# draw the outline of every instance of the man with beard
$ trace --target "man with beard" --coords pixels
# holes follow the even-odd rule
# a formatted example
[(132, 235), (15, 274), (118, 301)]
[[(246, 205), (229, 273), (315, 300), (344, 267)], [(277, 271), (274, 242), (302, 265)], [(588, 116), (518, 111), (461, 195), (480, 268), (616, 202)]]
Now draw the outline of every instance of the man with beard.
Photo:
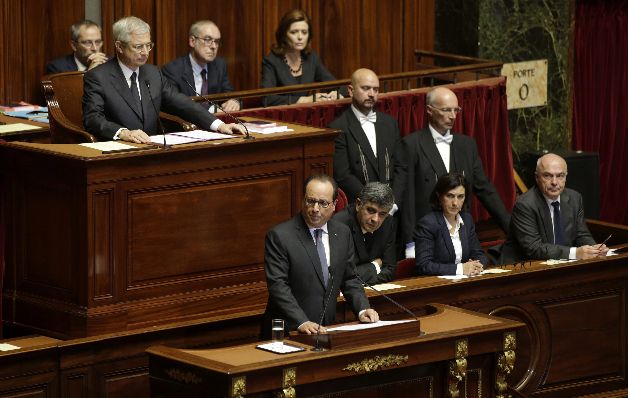
[(351, 83), (348, 87), (349, 94), (352, 98), (352, 105), (328, 126), (342, 131), (335, 141), (334, 166), (334, 177), (350, 202), (353, 202), (366, 183), (378, 181), (387, 184), (393, 184), (394, 158), (395, 149), (400, 139), (400, 134), (397, 121), (387, 114), (380, 112), (376, 112), (374, 108), (377, 101), (379, 88), (379, 80), (376, 74), (368, 69), (358, 69), (353, 73)]

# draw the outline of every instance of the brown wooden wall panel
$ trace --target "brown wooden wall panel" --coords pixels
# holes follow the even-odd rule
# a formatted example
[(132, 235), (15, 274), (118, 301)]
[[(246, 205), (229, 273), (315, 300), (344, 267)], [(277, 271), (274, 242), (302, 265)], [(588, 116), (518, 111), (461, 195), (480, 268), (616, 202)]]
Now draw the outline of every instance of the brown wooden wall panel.
[[(161, 66), (188, 51), (188, 31), (190, 24), (199, 19), (212, 19), (220, 27), (224, 44), (218, 54), (227, 61), (230, 80), (237, 90), (256, 88), (260, 82), (262, 57), (270, 51), (278, 21), (284, 13), (293, 8), (303, 8), (313, 19), (313, 47), (321, 56), (329, 70), (338, 78), (347, 78), (357, 67), (369, 67), (381, 74), (411, 70), (414, 66), (414, 49), (432, 49), (434, 32), (434, 0), (235, 0), (231, 1), (217, 0), (101, 0), (104, 52), (112, 55), (114, 51), (111, 28), (114, 21), (124, 16), (134, 15), (143, 19), (152, 26), (152, 37), (156, 45), (148, 61)], [(32, 0), (26, 1), (0, 0), (0, 82), (0, 103), (19, 100), (42, 101), (40, 82), (47, 61), (70, 53), (69, 28), (72, 23), (85, 17), (84, 0)]]

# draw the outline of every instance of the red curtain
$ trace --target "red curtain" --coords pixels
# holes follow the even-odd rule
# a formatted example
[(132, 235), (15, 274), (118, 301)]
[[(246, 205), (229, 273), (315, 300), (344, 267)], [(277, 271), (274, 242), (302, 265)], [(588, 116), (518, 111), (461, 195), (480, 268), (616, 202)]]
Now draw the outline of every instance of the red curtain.
[(628, 168), (623, 160), (628, 144), (628, 0), (577, 0), (576, 5), (574, 52), (573, 149), (600, 153), (600, 180), (601, 198), (600, 220), (628, 225), (628, 196), (625, 190), (628, 183)]
[[(487, 177), (494, 183), (508, 210), (512, 209), (516, 198), (514, 185), (513, 166), (508, 118), (505, 78), (497, 78), (489, 80), (448, 86), (455, 92), (463, 109), (462, 116), (458, 118), (454, 127), (454, 131), (462, 132), (475, 138)], [(308, 104), (300, 106), (289, 106), (269, 108), (261, 108), (242, 111), (238, 115), (273, 119), (324, 127), (328, 125), (345, 110), (350, 101), (346, 100), (342, 102)], [(390, 114), (398, 121), (402, 137), (426, 126), (425, 100), (428, 89), (421, 89), (412, 91), (390, 93), (381, 95), (377, 106), (378, 110)], [(472, 206), (472, 214), (476, 220), (486, 220), (490, 217), (478, 201), (474, 200)]]

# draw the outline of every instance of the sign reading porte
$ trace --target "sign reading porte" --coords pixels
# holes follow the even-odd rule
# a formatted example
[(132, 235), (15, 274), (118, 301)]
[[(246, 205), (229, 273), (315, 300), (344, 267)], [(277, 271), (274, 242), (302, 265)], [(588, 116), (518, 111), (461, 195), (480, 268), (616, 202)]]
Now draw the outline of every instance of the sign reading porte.
[(507, 85), (508, 109), (514, 109), (530, 107), (547, 105), (547, 60), (536, 60), (523, 62), (504, 64), (502, 68), (501, 74), (507, 77)]

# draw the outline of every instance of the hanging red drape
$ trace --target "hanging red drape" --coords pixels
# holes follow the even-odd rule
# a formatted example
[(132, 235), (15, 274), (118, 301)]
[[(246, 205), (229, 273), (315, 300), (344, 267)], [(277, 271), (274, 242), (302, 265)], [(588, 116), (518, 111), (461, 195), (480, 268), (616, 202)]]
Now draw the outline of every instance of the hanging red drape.
[(625, 160), (628, 144), (628, 0), (576, 0), (574, 53), (573, 149), (599, 153), (600, 161), (600, 220), (628, 225), (628, 196), (625, 189), (628, 184), (628, 168)]
[[(448, 86), (455, 92), (463, 110), (454, 127), (454, 131), (461, 132), (476, 139), (480, 156), (487, 176), (494, 184), (508, 210), (512, 209), (516, 198), (515, 194), (512, 157), (505, 85), (504, 77)], [(386, 112), (397, 120), (403, 137), (426, 126), (427, 120), (425, 109), (426, 92), (430, 89), (422, 89), (410, 91), (390, 93), (381, 95), (377, 105), (378, 111)], [(323, 103), (247, 110), (237, 113), (241, 116), (252, 116), (308, 124), (323, 128), (328, 125), (345, 110), (349, 103), (348, 100), (342, 103)], [(489, 215), (479, 202), (474, 200), (472, 206), (472, 214), (476, 220), (488, 219)]]

